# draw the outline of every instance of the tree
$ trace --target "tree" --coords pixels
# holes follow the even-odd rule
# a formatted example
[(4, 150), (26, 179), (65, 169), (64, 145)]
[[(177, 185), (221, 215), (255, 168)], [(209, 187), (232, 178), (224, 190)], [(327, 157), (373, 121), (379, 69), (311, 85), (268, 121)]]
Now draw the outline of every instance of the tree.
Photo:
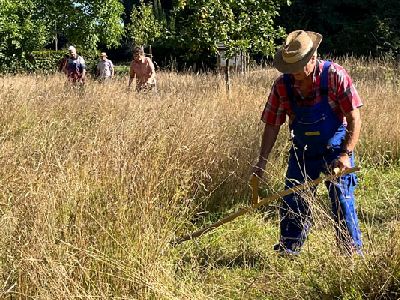
[(159, 4), (155, 1), (156, 5), (149, 4), (145, 4), (144, 1), (141, 1), (139, 6), (134, 6), (131, 15), (131, 22), (128, 26), (127, 31), (128, 36), (131, 38), (134, 44), (139, 46), (148, 45), (155, 41), (156, 39), (161, 37), (165, 32), (165, 16), (162, 11)]
[(122, 3), (124, 7), (123, 21), (125, 26), (127, 26), (130, 22), (131, 13), (135, 6), (140, 5), (140, 0), (123, 0)]
[(35, 0), (37, 4), (37, 10), (33, 13), (47, 21), (49, 31), (52, 32), (51, 36), (53, 37), (55, 33), (64, 35), (70, 43), (75, 44), (83, 48), (90, 50), (96, 49), (97, 45), (100, 43), (108, 47), (114, 47), (119, 45), (123, 30), (122, 16), (124, 9), (122, 3), (118, 0), (55, 0), (51, 1), (43, 0)]
[(29, 63), (26, 59), (27, 55), (34, 50), (40, 50), (47, 44), (53, 41), (56, 36), (60, 34), (66, 37), (69, 42), (87, 50), (94, 50), (100, 42), (104, 45), (109, 47), (118, 46), (123, 32), (123, 25), (121, 19), (123, 7), (119, 0), (55, 0), (51, 1), (43, 0), (0, 0), (0, 55), (2, 68), (16, 68), (17, 65), (24, 66)]
[(34, 1), (28, 0), (19, 1), (7, 0), (0, 0), (0, 71), (10, 71), (15, 70), (21, 67), (25, 67), (28, 63), (26, 55), (36, 48), (43, 47), (47, 40), (47, 31), (45, 22), (43, 20), (34, 18), (32, 14), (36, 7)]
[(217, 53), (217, 42), (222, 43), (228, 47), (228, 56), (241, 51), (263, 52), (266, 55), (272, 55), (275, 51), (275, 40), (281, 38), (284, 32), (282, 28), (275, 25), (274, 19), (278, 14), (280, 6), (289, 2), (285, 0), (273, 0), (269, 1), (249, 0), (178, 0), (175, 12), (175, 35), (177, 45), (189, 45), (189, 49), (193, 52), (197, 52), (206, 49), (214, 53)]
[(400, 1), (396, 0), (373, 0), (369, 1), (357, 0), (295, 0), (292, 6), (284, 8), (278, 21), (289, 31), (297, 29), (303, 29), (315, 31), (320, 33), (324, 36), (324, 40), (320, 48), (322, 52), (329, 52), (338, 56), (347, 54), (362, 55), (379, 55), (400, 52), (400, 35), (398, 29), (400, 25)]

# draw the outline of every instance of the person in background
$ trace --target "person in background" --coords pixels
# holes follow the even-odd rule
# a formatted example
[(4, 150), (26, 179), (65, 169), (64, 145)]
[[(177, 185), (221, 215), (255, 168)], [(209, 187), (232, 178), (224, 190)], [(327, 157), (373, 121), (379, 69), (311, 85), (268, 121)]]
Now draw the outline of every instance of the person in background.
[[(322, 35), (310, 31), (296, 30), (288, 35), (282, 48), (276, 52), (273, 63), (275, 68), (283, 74), (277, 78), (273, 85), (261, 119), (265, 124), (258, 162), (253, 169), (253, 176), (262, 177), (266, 166), (266, 161), (274, 145), (281, 126), (288, 116), (292, 142), (292, 146), (289, 152), (285, 189), (289, 189), (298, 184), (318, 178), (321, 172), (328, 173), (335, 167), (341, 170), (354, 167), (354, 150), (359, 138), (361, 125), (360, 108), (362, 103), (349, 75), (343, 67), (335, 63), (317, 59), (317, 49), (322, 39)], [(354, 193), (357, 183), (357, 179), (354, 173), (340, 176), (336, 182), (325, 182), (331, 203), (338, 243), (344, 253), (361, 253), (362, 242), (356, 209)], [(283, 254), (298, 254), (306, 238), (312, 223), (310, 206), (301, 194), (292, 194), (284, 197), (280, 212), (280, 239), (273, 249)], [(315, 187), (311, 192), (315, 193)]]
[(85, 62), (83, 58), (77, 54), (76, 48), (74, 46), (70, 46), (68, 49), (69, 53), (69, 56), (65, 65), (64, 70), (67, 76), (68, 81), (74, 84), (79, 84), (83, 85), (85, 83), (86, 71), (86, 67)]
[(145, 91), (154, 90), (156, 87), (155, 70), (153, 62), (150, 58), (145, 56), (143, 49), (140, 47), (135, 47), (133, 51), (133, 59), (130, 65), (130, 76), (128, 86), (129, 89), (133, 81), (136, 77), (136, 91)]
[(96, 70), (96, 74), (100, 81), (106, 81), (113, 78), (114, 76), (114, 68), (113, 64), (111, 60), (107, 59), (107, 54), (103, 51), (100, 55), (100, 60), (97, 65)]

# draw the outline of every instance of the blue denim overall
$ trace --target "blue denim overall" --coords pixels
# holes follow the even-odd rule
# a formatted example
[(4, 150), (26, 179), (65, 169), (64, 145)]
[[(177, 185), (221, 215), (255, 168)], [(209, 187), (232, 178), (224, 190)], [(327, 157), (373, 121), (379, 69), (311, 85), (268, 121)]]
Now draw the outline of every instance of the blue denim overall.
[[(291, 107), (294, 113), (294, 119), (290, 126), (293, 139), (293, 146), (289, 154), (289, 159), (285, 185), (286, 190), (291, 187), (319, 177), (321, 172), (326, 172), (333, 161), (339, 157), (341, 146), (345, 137), (346, 127), (333, 111), (328, 102), (328, 70), (330, 66), (330, 61), (324, 63), (320, 79), (320, 85), (321, 101), (312, 106), (298, 106), (294, 96), (290, 75), (284, 73), (284, 80)], [(338, 178), (337, 182), (325, 182), (329, 192), (339, 245), (349, 252), (356, 251), (360, 252), (362, 244), (360, 231), (355, 206), (354, 190), (357, 183), (356, 175), (352, 173)], [(280, 251), (297, 254), (304, 242), (311, 226), (311, 213), (307, 202), (298, 194), (292, 194), (284, 197), (280, 212), (280, 227), (281, 237), (280, 242), (275, 248)], [(349, 159), (354, 167), (354, 158), (353, 156)], [(315, 187), (310, 194), (315, 195)]]

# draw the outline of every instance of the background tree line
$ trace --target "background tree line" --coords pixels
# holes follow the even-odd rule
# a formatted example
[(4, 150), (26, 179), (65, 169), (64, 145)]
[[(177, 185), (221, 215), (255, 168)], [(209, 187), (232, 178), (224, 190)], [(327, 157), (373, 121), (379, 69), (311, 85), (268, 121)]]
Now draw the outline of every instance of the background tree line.
[(0, 0), (0, 70), (4, 71), (25, 68), (32, 62), (31, 52), (46, 49), (59, 49), (72, 44), (85, 51), (107, 50), (116, 58), (129, 59), (132, 45), (152, 45), (159, 61), (173, 59), (186, 62), (214, 61), (217, 43), (224, 43), (232, 53), (243, 50), (267, 59), (273, 55), (276, 45), (281, 44), (284, 34), (294, 29), (302, 28), (322, 33), (325, 37), (321, 47), (321, 52), (339, 56), (347, 54), (353, 55), (374, 56), (386, 55), (395, 56), (400, 52), (400, 31), (398, 31), (400, 19), (400, 2), (396, 0), (372, 0), (367, 2), (359, 0), (271, 0), (267, 1), (247, 0), (51, 0)]
[(299, 28), (304, 28), (319, 32), (324, 35), (324, 41), (321, 45), (321, 51), (327, 54), (327, 52), (340, 56), (348, 54), (358, 56), (368, 56), (395, 55), (400, 53), (400, 1), (396, 0), (371, 0), (367, 1), (359, 0), (294, 0), (290, 6), (282, 7), (281, 13), (277, 22), (283, 26), (289, 31)]

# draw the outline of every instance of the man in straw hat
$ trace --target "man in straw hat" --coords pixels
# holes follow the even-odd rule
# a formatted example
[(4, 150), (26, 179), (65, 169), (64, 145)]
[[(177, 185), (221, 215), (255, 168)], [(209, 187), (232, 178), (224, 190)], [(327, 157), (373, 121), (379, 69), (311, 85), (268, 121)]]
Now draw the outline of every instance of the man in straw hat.
[(97, 65), (96, 68), (96, 72), (98, 77), (100, 81), (105, 81), (110, 79), (114, 77), (114, 67), (112, 61), (107, 58), (107, 56), (106, 52), (101, 52), (100, 56), (100, 60)]
[[(275, 142), (281, 126), (288, 116), (292, 142), (289, 154), (285, 185), (286, 189), (310, 179), (318, 178), (321, 172), (326, 172), (333, 167), (338, 167), (343, 170), (354, 166), (354, 150), (359, 138), (361, 122), (359, 109), (362, 103), (350, 77), (343, 67), (335, 63), (317, 59), (317, 49), (322, 39), (321, 34), (309, 31), (295, 30), (288, 35), (284, 44), (275, 55), (273, 63), (276, 69), (283, 73), (274, 83), (261, 118), (265, 125), (259, 159), (253, 170), (255, 176), (261, 177), (266, 167), (266, 161)], [(352, 173), (339, 178), (337, 182), (326, 182), (332, 206), (339, 247), (347, 253), (361, 253), (361, 237), (355, 205), (354, 190), (357, 183), (356, 175)], [(306, 200), (298, 193), (284, 197), (280, 212), (280, 242), (273, 248), (280, 253), (289, 254), (298, 254), (306, 238), (311, 225), (311, 210)]]

